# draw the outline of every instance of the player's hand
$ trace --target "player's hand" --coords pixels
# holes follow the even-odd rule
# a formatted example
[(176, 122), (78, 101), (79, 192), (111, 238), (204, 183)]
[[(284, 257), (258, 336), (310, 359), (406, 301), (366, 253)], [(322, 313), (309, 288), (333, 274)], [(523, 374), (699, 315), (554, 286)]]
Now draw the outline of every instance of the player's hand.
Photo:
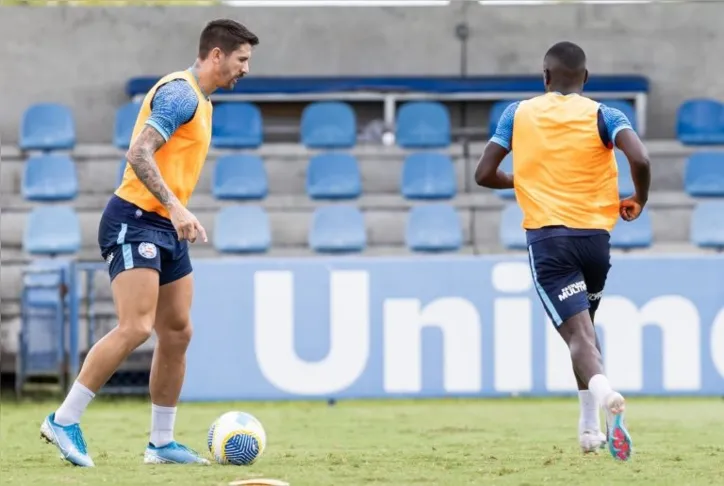
[(641, 201), (634, 195), (634, 196), (624, 199), (620, 201), (619, 211), (621, 216), (624, 220), (629, 222), (637, 219), (640, 215), (645, 204), (645, 203)]
[(205, 229), (203, 227), (195, 216), (190, 211), (180, 204), (178, 204), (169, 211), (171, 221), (177, 233), (179, 241), (187, 240), (194, 243), (199, 236), (204, 243), (208, 241)]

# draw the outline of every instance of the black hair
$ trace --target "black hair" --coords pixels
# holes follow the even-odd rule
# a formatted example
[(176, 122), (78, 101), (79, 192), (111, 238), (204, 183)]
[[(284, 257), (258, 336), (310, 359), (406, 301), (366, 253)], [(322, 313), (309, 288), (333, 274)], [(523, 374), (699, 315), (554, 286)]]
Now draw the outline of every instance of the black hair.
[(549, 83), (554, 81), (564, 86), (568, 86), (585, 82), (586, 78), (586, 55), (582, 48), (574, 43), (565, 41), (554, 44), (547, 52), (544, 58)]
[(205, 59), (213, 49), (217, 47), (226, 54), (228, 54), (234, 51), (244, 44), (248, 44), (253, 47), (259, 44), (259, 38), (243, 25), (233, 20), (227, 19), (220, 19), (209, 22), (201, 33), (199, 44), (199, 50), (198, 55), (201, 60)]

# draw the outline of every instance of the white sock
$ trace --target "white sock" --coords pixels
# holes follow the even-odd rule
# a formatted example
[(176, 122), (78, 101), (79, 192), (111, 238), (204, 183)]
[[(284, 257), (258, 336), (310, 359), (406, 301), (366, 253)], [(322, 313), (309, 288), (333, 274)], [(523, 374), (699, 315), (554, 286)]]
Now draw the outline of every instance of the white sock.
[(607, 410), (608, 403), (606, 402), (610, 394), (614, 392), (606, 376), (601, 374), (597, 374), (592, 377), (588, 385), (589, 389), (599, 406)]
[(579, 434), (585, 431), (591, 431), (600, 432), (600, 422), (599, 405), (593, 395), (589, 390), (581, 390), (578, 392), (579, 396), (580, 411), (579, 426)]
[(165, 407), (152, 404), (152, 424), (150, 442), (157, 447), (162, 447), (174, 441), (174, 427), (177, 407)]
[(96, 394), (77, 381), (72, 386), (70, 391), (61, 405), (55, 413), (54, 422), (62, 426), (67, 426), (73, 424), (79, 423), (82, 415)]

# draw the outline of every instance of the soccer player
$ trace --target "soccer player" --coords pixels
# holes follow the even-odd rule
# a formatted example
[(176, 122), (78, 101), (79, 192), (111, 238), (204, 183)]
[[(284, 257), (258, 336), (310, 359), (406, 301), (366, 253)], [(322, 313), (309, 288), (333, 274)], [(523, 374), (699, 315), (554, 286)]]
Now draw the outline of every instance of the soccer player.
[[(613, 390), (604, 372), (602, 358), (593, 323), (610, 267), (610, 234), (620, 215), (625, 222), (637, 219), (647, 201), (650, 183), (648, 152), (623, 113), (581, 95), (588, 76), (585, 53), (578, 45), (561, 41), (550, 48), (544, 57), (544, 82), (546, 94), (511, 104), (502, 114), (495, 133), (485, 148), (475, 174), (476, 184), (493, 189), (513, 188), (524, 216), (522, 225), (526, 232), (530, 267), (537, 292), (549, 317), (569, 348), (580, 397), (579, 439), (583, 451), (591, 451), (606, 444), (606, 436), (600, 432), (599, 406), (606, 411), (609, 450), (616, 459), (627, 460), (631, 453), (632, 442), (623, 420), (625, 401), (621, 394)], [(614, 145), (628, 157), (635, 187), (635, 195), (619, 201)], [(511, 149), (513, 153), (513, 174), (506, 174), (497, 168)]]
[(99, 225), (98, 240), (102, 256), (108, 264), (114, 302), (118, 316), (118, 326), (96, 343), (89, 352), (77, 379), (61, 406), (46, 418), (41, 427), (41, 436), (58, 448), (65, 460), (77, 466), (94, 467), (79, 425), (82, 415), (93, 398), (131, 352), (148, 339), (154, 329), (157, 337), (150, 374), (150, 395), (152, 403), (151, 432), (143, 461), (148, 464), (209, 464), (207, 460), (174, 440), (176, 408), (185, 374), (185, 355), (192, 333), (190, 318), (193, 282), (188, 243), (207, 239), (204, 228), (186, 206), (196, 185), (207, 155), (212, 133), (212, 106), (209, 95), (220, 87), (231, 89), (239, 79), (248, 73), (252, 47), (259, 43), (258, 37), (236, 21), (224, 19), (209, 22), (201, 33), (197, 60), (191, 68), (166, 75), (147, 93), (136, 122), (122, 182), (106, 206)]

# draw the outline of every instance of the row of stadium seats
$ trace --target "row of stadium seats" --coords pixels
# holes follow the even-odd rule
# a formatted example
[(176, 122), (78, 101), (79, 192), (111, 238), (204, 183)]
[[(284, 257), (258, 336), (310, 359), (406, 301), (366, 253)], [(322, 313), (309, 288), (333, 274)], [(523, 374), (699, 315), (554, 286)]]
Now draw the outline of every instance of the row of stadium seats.
[[(335, 101), (323, 101), (308, 104), (303, 111), (300, 128), (300, 142), (310, 148), (350, 148), (356, 144), (357, 125), (355, 113), (349, 104)], [(411, 101), (402, 105), (397, 113), (396, 128), (396, 143), (403, 148), (436, 148), (447, 147), (451, 141), (450, 117), (448, 110), (443, 104), (432, 101)], [(72, 149), (76, 143), (75, 123), (71, 110), (62, 104), (43, 103), (30, 106), (24, 114), (20, 130), (20, 148), (24, 150), (57, 150)], [(214, 112), (212, 144), (218, 148), (257, 148), (263, 143), (263, 120), (259, 107), (245, 101), (216, 104)], [(724, 103), (709, 99), (693, 99), (685, 102), (679, 107), (677, 118), (677, 139), (686, 145), (711, 145), (724, 144)], [(113, 144), (120, 148), (127, 148), (140, 104), (131, 102), (118, 109), (114, 129)], [(489, 129), (492, 133), (502, 112), (511, 101), (499, 101), (492, 106)], [(636, 129), (637, 122), (633, 108), (626, 102), (606, 99), (605, 104), (624, 110)]]
[[(25, 251), (34, 255), (73, 254), (81, 248), (79, 219), (73, 208), (60, 205), (38, 206), (30, 212), (22, 241)], [(222, 208), (217, 214), (212, 243), (217, 250), (223, 253), (264, 253), (272, 247), (270, 222), (265, 210), (258, 206), (236, 205)], [(364, 215), (357, 207), (343, 203), (315, 208), (308, 236), (309, 247), (317, 252), (360, 252), (367, 247), (367, 236)], [(463, 232), (459, 216), (453, 206), (445, 203), (417, 205), (409, 210), (405, 237), (407, 248), (419, 252), (456, 251), (463, 246)], [(724, 249), (724, 200), (699, 202), (693, 211), (690, 233), (692, 243), (702, 248)], [(644, 248), (651, 246), (653, 238), (652, 224), (647, 210), (633, 223), (619, 223), (611, 234), (611, 247), (623, 249)], [(502, 210), (499, 236), (501, 245), (508, 249), (526, 249), (525, 236), (521, 228), (522, 212), (516, 204), (509, 204)]]
[[(447, 154), (431, 152), (420, 152), (407, 155), (404, 162), (400, 179), (400, 192), (406, 199), (450, 199), (456, 195), (458, 189), (452, 160)], [(74, 162), (67, 154), (41, 154), (30, 157), (25, 164), (22, 182), (22, 194), (25, 199), (37, 201), (70, 200), (75, 198), (79, 191), (77, 174)], [(310, 158), (307, 169), (306, 192), (311, 199), (355, 199), (363, 193), (363, 187), (358, 160), (352, 154), (338, 153), (321, 153)], [(265, 199), (269, 190), (269, 182), (262, 158), (253, 154), (227, 154), (219, 157), (214, 168), (211, 191), (216, 199)], [(724, 197), (724, 152), (696, 152), (686, 162), (684, 176), (684, 192), (693, 197)], [(630, 195), (634, 191), (629, 166), (623, 153), (617, 150), (616, 157), (619, 164), (619, 191), (622, 196)], [(503, 162), (501, 169), (509, 173), (512, 169), (512, 158), (509, 154)], [(512, 190), (496, 191), (504, 199), (514, 198)], [(121, 160), (118, 173), (119, 183), (126, 163)]]
[[(343, 149), (355, 146), (357, 138), (357, 122), (353, 108), (347, 103), (332, 101), (322, 101), (308, 104), (303, 111), (300, 127), (300, 142), (308, 148), (319, 149)], [(451, 142), (449, 110), (441, 103), (424, 101), (406, 103), (397, 111), (396, 130), (396, 139), (399, 146), (407, 148), (441, 148), (449, 146)], [(23, 150), (71, 150), (76, 144), (75, 124), (70, 108), (58, 104), (45, 103), (33, 105), (25, 111), (21, 125), (19, 146)], [(255, 104), (243, 102), (219, 103), (214, 108), (212, 135), (212, 145), (217, 148), (230, 148), (245, 149), (258, 148), (263, 142), (263, 122), (261, 112)], [(140, 108), (140, 103), (130, 102), (117, 110), (112, 144), (121, 149), (128, 149), (136, 118)]]

